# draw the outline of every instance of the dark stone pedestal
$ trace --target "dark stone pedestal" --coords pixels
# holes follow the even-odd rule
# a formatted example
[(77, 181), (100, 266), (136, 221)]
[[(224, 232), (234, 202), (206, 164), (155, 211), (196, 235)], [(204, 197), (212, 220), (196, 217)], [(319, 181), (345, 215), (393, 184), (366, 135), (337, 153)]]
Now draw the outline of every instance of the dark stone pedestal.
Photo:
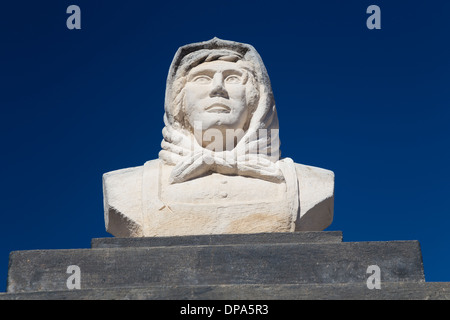
[[(48, 250), (18, 251), (10, 254), (7, 293), (0, 293), (0, 299), (204, 299), (403, 299), (450, 299), (450, 283), (425, 283), (420, 244), (416, 241), (342, 242), (342, 232), (297, 232), (262, 234), (195, 236), (152, 238), (110, 238), (92, 239), (92, 249)], [(79, 267), (81, 289), (67, 289), (67, 279), (72, 275), (66, 272), (71, 264)], [(366, 282), (372, 274), (367, 268), (373, 265), (378, 266), (380, 271), (380, 289), (369, 289)]]

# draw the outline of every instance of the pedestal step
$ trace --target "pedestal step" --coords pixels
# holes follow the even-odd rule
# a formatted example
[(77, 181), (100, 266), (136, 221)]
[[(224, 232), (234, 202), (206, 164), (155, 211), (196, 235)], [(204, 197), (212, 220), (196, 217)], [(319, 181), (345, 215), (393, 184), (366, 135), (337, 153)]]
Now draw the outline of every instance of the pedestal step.
[(153, 247), (211, 245), (255, 244), (261, 244), (265, 243), (269, 244), (294, 243), (338, 243), (342, 242), (342, 231), (334, 231), (324, 232), (302, 232), (280, 233), (239, 234), (204, 235), (188, 236), (162, 237), (132, 238), (118, 238), (114, 237), (108, 238), (95, 238), (91, 240), (91, 248), (112, 248), (135, 247)]
[(241, 244), (183, 245), (148, 247), (137, 246), (133, 247), (60, 250), (40, 250), (11, 252), (7, 291), (13, 293), (39, 291), (67, 290), (68, 266), (75, 265), (79, 267), (81, 288), (85, 289), (162, 286), (185, 286), (200, 285), (209, 286), (255, 284), (259, 285), (359, 283), (365, 285), (368, 276), (367, 269), (373, 264), (380, 268), (381, 282), (425, 282), (420, 247), (418, 241), (351, 242), (250, 243), (246, 242)]
[(19, 293), (0, 293), (0, 300), (224, 300), (224, 304), (239, 300), (361, 300), (430, 300), (450, 299), (450, 283), (382, 282), (381, 289), (368, 289), (365, 283), (314, 284), (291, 284), (255, 285), (243, 284), (221, 285), (175, 286), (154, 286), (143, 288), (87, 289), (75, 290)]

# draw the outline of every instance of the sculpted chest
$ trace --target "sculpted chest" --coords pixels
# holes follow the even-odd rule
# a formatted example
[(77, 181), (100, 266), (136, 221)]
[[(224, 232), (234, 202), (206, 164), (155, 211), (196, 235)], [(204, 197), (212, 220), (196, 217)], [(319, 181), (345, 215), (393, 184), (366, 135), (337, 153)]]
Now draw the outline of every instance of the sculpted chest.
[(218, 204), (222, 203), (226, 204), (239, 202), (244, 203), (260, 202), (262, 199), (266, 202), (275, 202), (285, 200), (286, 187), (285, 183), (276, 183), (238, 176), (225, 175), (214, 173), (207, 175), (203, 177), (177, 184), (169, 184), (168, 180), (173, 166), (161, 166), (159, 186), (161, 190), (160, 193), (160, 198), (164, 203), (171, 204), (183, 203), (188, 204), (208, 205), (213, 203)]
[(215, 173), (183, 183), (170, 185), (166, 180), (173, 167), (161, 165), (160, 160), (151, 160), (143, 166), (119, 170), (107, 173), (103, 177), (105, 216), (106, 230), (116, 236), (161, 236), (170, 235), (174, 228), (182, 235), (199, 234), (265, 232), (287, 232), (297, 230), (322, 230), (331, 222), (333, 210), (334, 175), (331, 171), (299, 164), (295, 164), (295, 180), (298, 184), (300, 204), (295, 217), (292, 211), (286, 183), (276, 183), (237, 176), (229, 176)]

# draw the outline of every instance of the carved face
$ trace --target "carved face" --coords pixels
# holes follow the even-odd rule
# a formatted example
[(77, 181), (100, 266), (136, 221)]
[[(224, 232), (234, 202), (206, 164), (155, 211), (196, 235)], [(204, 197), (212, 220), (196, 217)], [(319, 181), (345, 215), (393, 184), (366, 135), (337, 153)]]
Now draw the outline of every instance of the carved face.
[(242, 129), (247, 119), (249, 111), (247, 107), (246, 88), (247, 71), (238, 67), (236, 63), (226, 61), (216, 60), (217, 61), (206, 62), (195, 67), (189, 72), (185, 86), (184, 109), (185, 115), (193, 129), (196, 122), (201, 122), (203, 130), (214, 128), (223, 131), (227, 129)]

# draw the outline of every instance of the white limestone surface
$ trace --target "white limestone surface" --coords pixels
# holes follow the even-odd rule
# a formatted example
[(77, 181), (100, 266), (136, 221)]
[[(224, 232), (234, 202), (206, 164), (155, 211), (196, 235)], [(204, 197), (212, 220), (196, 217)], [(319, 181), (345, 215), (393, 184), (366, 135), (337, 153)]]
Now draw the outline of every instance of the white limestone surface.
[(168, 236), (206, 234), (315, 231), (326, 229), (331, 223), (333, 218), (334, 190), (334, 173), (328, 170), (295, 163), (292, 159), (280, 157), (279, 124), (269, 77), (260, 56), (251, 45), (214, 38), (208, 41), (186, 45), (178, 50), (172, 62), (167, 78), (163, 138), (158, 159), (148, 161), (144, 165), (105, 173), (103, 177), (105, 220), (106, 230), (117, 237)]

